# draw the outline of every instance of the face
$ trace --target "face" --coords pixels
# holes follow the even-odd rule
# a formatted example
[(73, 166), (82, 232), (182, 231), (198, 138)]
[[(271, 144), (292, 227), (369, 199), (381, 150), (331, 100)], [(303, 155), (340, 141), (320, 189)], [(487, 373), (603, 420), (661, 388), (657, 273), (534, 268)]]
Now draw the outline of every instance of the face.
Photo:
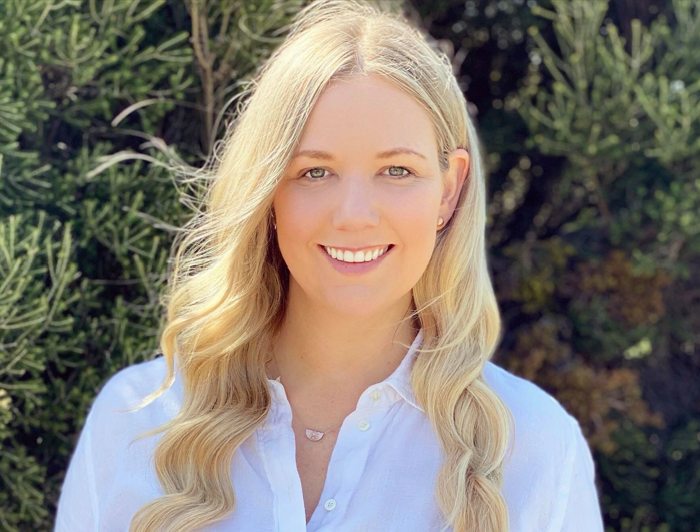
[(344, 315), (369, 316), (384, 312), (395, 306), (407, 307), (411, 300), (411, 291), (427, 267), (435, 245), (440, 216), (447, 225), (468, 170), (469, 154), (461, 148), (450, 154), (450, 169), (442, 174), (438, 160), (438, 145), (428, 113), (409, 95), (390, 82), (374, 74), (335, 81), (326, 87), (312, 111), (295, 153), (276, 192), (273, 202), (279, 247), (290, 272), (290, 297), (301, 297), (304, 302)]

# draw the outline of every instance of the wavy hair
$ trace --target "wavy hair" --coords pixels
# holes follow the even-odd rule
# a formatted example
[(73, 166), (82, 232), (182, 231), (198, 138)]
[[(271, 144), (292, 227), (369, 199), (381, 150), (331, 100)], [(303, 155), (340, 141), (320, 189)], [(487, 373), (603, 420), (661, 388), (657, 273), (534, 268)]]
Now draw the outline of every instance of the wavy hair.
[(501, 492), (504, 463), (514, 424), (509, 409), (483, 381), (482, 371), (501, 337), (501, 319), (488, 270), (485, 242), (486, 196), (480, 144), (448, 57), (400, 12), (357, 0), (317, 0), (302, 8), (290, 25), (288, 35), (257, 72), (238, 109), (238, 116), (223, 139), (221, 153), (207, 178), (201, 207), (174, 242), (168, 288), (164, 298), (167, 312), (159, 343), (169, 370), (160, 388), (145, 398), (137, 409), (151, 402), (174, 383), (176, 365), (183, 381), (184, 397), (180, 412), (165, 424), (138, 437), (164, 433), (154, 452), (154, 467), (165, 495), (141, 507), (131, 521), (130, 531), (198, 529), (222, 519), (236, 509), (236, 497), (229, 473), (235, 451), (263, 422), (272, 404), (264, 366), (274, 335), (284, 316), (289, 276), (271, 226), (272, 199), (319, 95), (332, 80), (356, 74), (379, 74), (412, 96), (429, 113), (438, 142), (441, 171), (448, 169), (447, 154), (460, 146), (470, 152), (469, 172), (453, 216), (438, 234), (434, 252), (424, 274), (413, 289), (414, 314), (425, 333), (410, 378), (417, 399), (430, 419), (445, 455), (436, 486), (437, 501), (447, 524), (457, 531), (503, 532), (508, 530), (508, 510)]

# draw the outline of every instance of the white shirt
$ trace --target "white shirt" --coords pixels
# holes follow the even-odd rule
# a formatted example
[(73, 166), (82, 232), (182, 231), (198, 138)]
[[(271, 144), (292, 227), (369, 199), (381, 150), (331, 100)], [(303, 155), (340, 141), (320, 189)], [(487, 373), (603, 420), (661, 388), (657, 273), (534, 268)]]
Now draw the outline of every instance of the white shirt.
[[(436, 478), (442, 461), (439, 442), (424, 412), (417, 404), (410, 385), (410, 368), (423, 336), (421, 330), (400, 364), (388, 378), (364, 390), (354, 411), (344, 420), (334, 447), (320, 500), (307, 526), (301, 485), (295, 462), (295, 441), (291, 426), (291, 410), (282, 384), (268, 378), (272, 400), (271, 411), (263, 424), (234, 454), (231, 473), (238, 504), (233, 514), (209, 527), (207, 531), (347, 532), (370, 531), (423, 532), (441, 530), (444, 526), (434, 495)], [(165, 360), (161, 357), (121, 369), (107, 381), (93, 402), (67, 470), (58, 505), (54, 532), (127, 531), (131, 517), (146, 503), (163, 495), (150, 459), (161, 434), (140, 440), (128, 448), (129, 441), (139, 433), (162, 424), (177, 414), (184, 395), (179, 372), (169, 391), (138, 412), (126, 413), (116, 411), (133, 406), (161, 383), (166, 372)], [(578, 423), (549, 393), (488, 361), (484, 369), (484, 380), (508, 405), (516, 421), (513, 450), (505, 465), (503, 492), (507, 505), (511, 532), (603, 532), (603, 525), (595, 483), (594, 462)]]

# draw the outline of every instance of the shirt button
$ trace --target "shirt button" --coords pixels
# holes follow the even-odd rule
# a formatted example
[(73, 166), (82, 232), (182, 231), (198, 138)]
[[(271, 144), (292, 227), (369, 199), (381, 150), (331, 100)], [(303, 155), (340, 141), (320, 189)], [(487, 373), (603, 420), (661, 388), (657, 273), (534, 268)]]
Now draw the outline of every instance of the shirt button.
[(324, 504), (324, 508), (328, 511), (332, 511), (336, 506), (336, 500), (332, 498), (327, 500)]
[(371, 395), (371, 396), (374, 401), (378, 401), (380, 399), (381, 395), (382, 394), (378, 391), (380, 390), (374, 390)]
[(362, 421), (358, 424), (358, 428), (362, 431), (367, 431), (370, 427), (370, 423), (366, 421)]

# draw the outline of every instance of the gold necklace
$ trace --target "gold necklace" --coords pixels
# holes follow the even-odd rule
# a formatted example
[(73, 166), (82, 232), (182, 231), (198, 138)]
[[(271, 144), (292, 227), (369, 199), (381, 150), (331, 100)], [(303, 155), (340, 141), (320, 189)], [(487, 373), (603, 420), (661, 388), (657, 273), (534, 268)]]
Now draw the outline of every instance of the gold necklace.
[[(322, 431), (306, 427), (305, 428), (304, 432), (307, 439), (314, 442), (320, 441), (326, 433), (336, 429), (342, 426), (342, 421), (341, 424), (333, 428)], [(281, 375), (275, 380), (281, 384)], [(306, 425), (305, 424), (302, 419), (302, 425)], [(298, 418), (300, 417), (296, 416)]]

